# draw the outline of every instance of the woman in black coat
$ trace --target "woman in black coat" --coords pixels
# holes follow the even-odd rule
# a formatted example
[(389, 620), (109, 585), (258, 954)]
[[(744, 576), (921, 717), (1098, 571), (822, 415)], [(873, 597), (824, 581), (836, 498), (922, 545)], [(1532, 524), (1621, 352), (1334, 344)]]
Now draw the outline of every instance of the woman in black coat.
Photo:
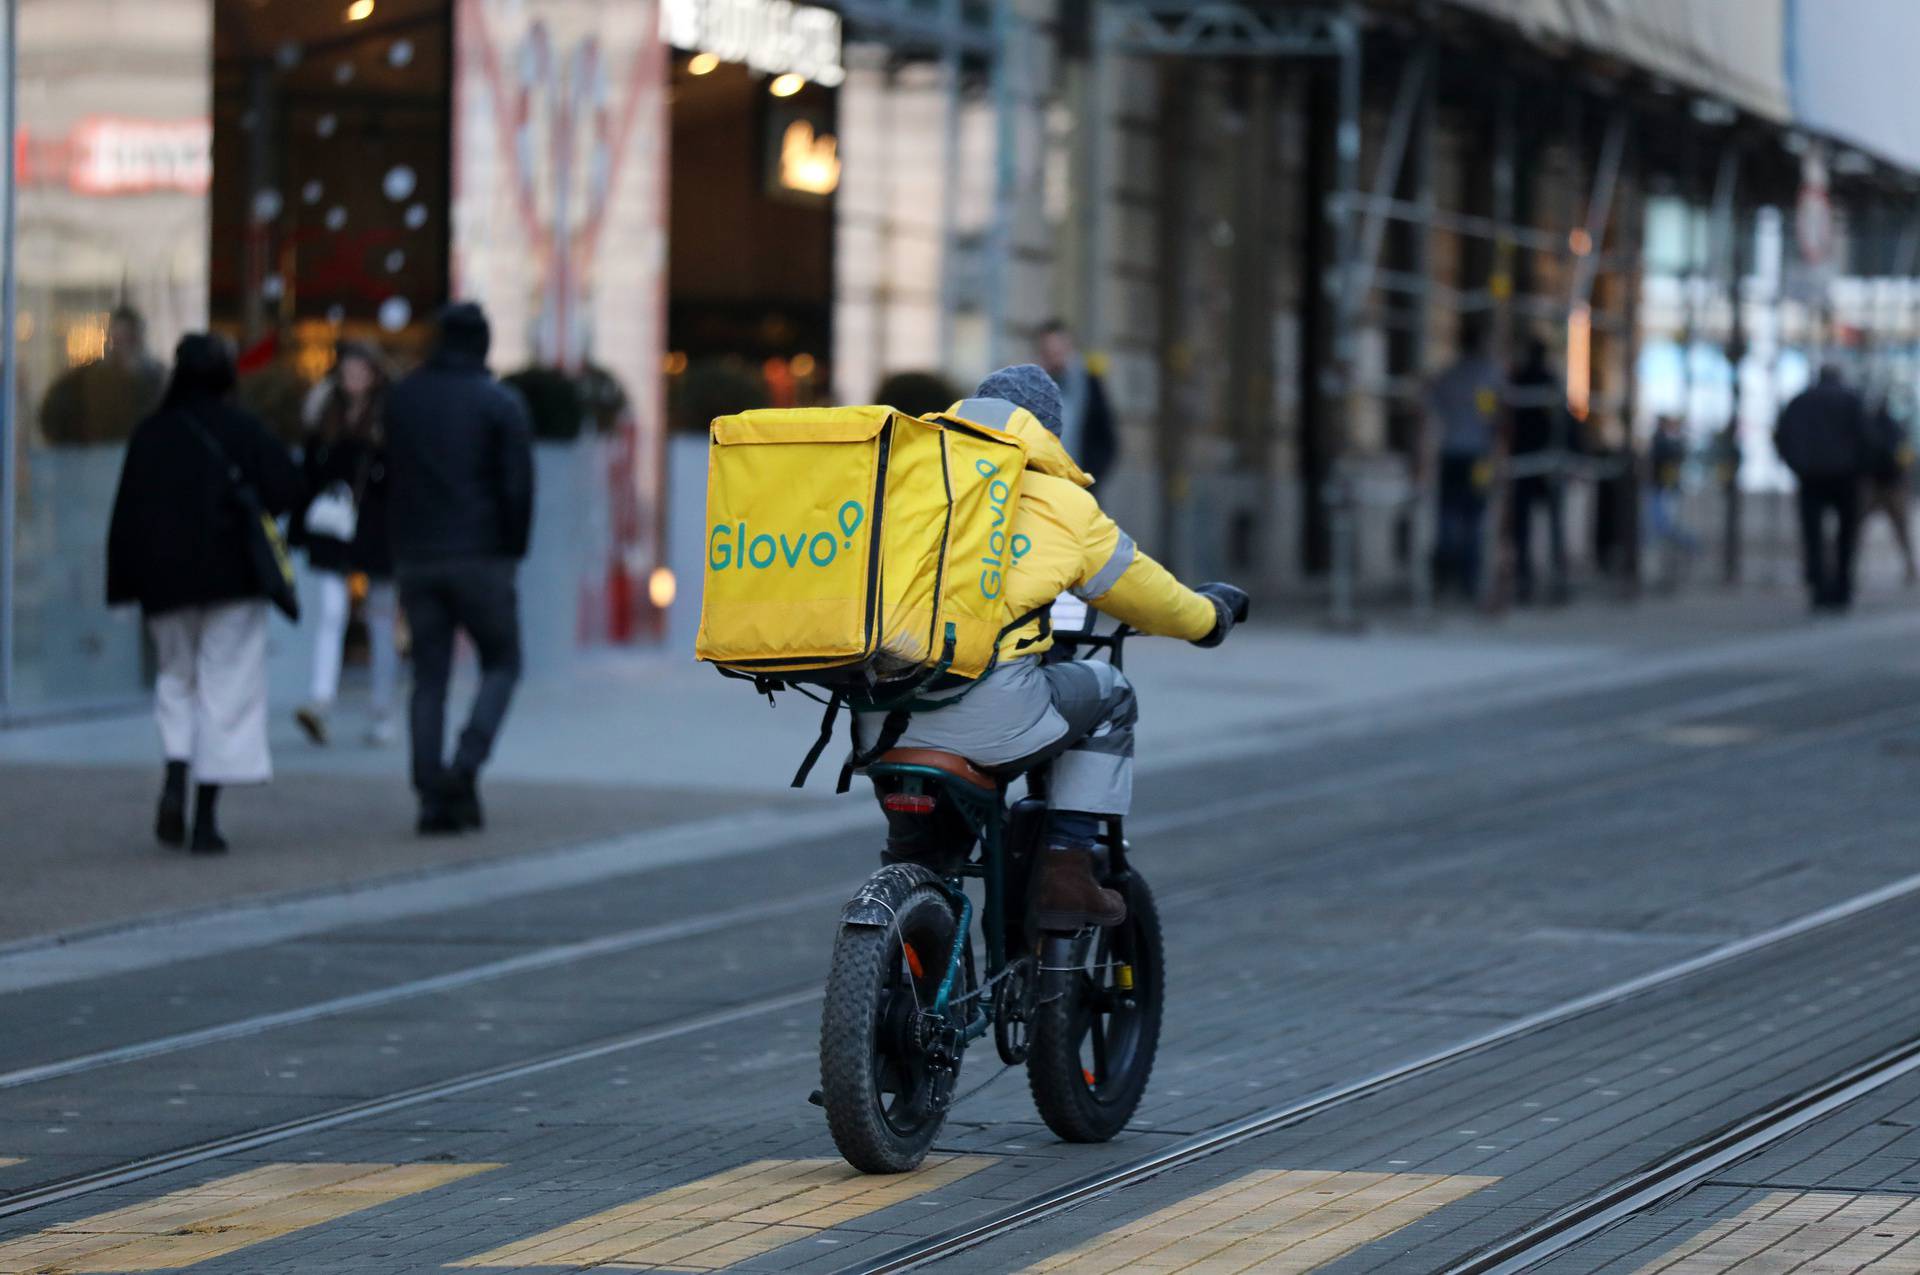
[(266, 511), (282, 515), (300, 504), (304, 486), (289, 454), (260, 421), (231, 403), (236, 376), (232, 347), (213, 334), (191, 334), (180, 341), (169, 386), (160, 407), (137, 426), (127, 447), (108, 538), (108, 604), (139, 604), (158, 658), (154, 702), (167, 765), (155, 830), (163, 845), (178, 848), (187, 842), (185, 797), (189, 772), (197, 785), (191, 848), (200, 853), (225, 851), (215, 818), (218, 790), (226, 784), (264, 782), (272, 776), (267, 740), (266, 643), (269, 605), (251, 556), (245, 515), (235, 497), (230, 468), (237, 468)]
[(298, 520), (297, 540), (306, 550), (317, 592), (310, 699), (296, 711), (296, 720), (316, 744), (328, 743), (330, 714), (336, 697), (351, 606), (350, 576), (359, 572), (367, 578), (365, 610), (371, 661), (371, 744), (388, 744), (396, 735), (395, 699), (398, 665), (396, 645), (397, 598), (392, 554), (387, 528), (387, 484), (383, 411), (390, 375), (377, 348), (357, 342), (341, 342), (334, 368), (309, 397), (303, 467), (311, 501)]

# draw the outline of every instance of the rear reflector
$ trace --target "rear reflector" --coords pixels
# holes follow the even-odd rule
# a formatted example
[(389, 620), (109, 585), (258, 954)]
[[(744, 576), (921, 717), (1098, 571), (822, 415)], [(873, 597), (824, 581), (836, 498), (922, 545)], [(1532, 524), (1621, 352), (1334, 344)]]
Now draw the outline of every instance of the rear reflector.
[(881, 803), (884, 809), (891, 812), (915, 814), (930, 814), (935, 810), (936, 798), (929, 794), (892, 793), (884, 796)]

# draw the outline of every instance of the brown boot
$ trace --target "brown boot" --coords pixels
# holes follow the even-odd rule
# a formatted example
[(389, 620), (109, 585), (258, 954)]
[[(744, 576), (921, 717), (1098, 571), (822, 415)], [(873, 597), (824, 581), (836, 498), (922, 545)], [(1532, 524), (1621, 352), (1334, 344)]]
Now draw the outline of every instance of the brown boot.
[(1036, 924), (1041, 930), (1061, 932), (1077, 931), (1090, 925), (1106, 927), (1118, 925), (1126, 919), (1127, 909), (1121, 894), (1100, 885), (1093, 874), (1094, 855), (1091, 850), (1079, 848), (1050, 848), (1042, 852), (1036, 872), (1032, 900)]

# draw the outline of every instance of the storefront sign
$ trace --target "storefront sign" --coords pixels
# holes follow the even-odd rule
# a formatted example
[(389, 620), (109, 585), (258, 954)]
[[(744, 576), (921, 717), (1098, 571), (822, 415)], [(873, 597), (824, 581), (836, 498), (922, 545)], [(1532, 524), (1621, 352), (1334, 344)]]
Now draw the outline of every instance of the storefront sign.
[(774, 75), (794, 73), (822, 86), (835, 87), (846, 78), (841, 60), (842, 26), (840, 15), (828, 9), (781, 0), (661, 0), (661, 37), (669, 44), (682, 50), (712, 53), (724, 61), (742, 63), (757, 71)]
[(210, 189), (212, 174), (212, 125), (209, 119), (170, 121), (99, 117), (82, 121), (71, 134), (68, 180), (72, 190), (89, 195), (112, 195), (170, 191), (202, 195)]

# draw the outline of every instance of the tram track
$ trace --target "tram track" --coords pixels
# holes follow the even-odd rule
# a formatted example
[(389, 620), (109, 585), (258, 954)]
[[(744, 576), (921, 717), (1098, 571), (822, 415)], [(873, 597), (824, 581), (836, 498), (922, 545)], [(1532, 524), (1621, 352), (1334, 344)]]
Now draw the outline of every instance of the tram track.
[[(795, 896), (607, 933), (417, 979), (0, 1071), (0, 1092), (156, 1058), (513, 977), (626, 954), (751, 923), (796, 915), (848, 897), (860, 884), (853, 880)], [(1288, 789), (1202, 803), (1192, 808), (1140, 815), (1129, 823), (1134, 836), (1152, 836), (1207, 822), (1332, 800), (1402, 780), (1422, 770), (1418, 763), (1398, 761)], [(1648, 729), (1650, 723), (1752, 706), (1805, 692), (1807, 684), (1792, 680), (1711, 693), (1652, 713), (1630, 714), (1624, 721), (1551, 732), (1494, 755), (1537, 755), (1544, 749), (1573, 749)], [(1225, 888), (1244, 888), (1248, 876), (1244, 872), (1174, 888), (1168, 903), (1210, 898)], [(1396, 837), (1488, 817), (1486, 810), (1451, 810), (1395, 826)], [(1672, 770), (1671, 761), (1634, 764), (1590, 779), (1585, 787), (1598, 788), (1635, 782), (1650, 773)], [(1299, 856), (1256, 874), (1260, 880), (1305, 870), (1337, 851)], [(1562, 800), (1581, 791), (1562, 788), (1501, 809), (1503, 813)], [(1896, 709), (1867, 723), (1850, 723), (1837, 734), (1878, 729), (1878, 718), (1909, 716), (1911, 709)], [(1818, 739), (1799, 739), (1782, 743), (1824, 742), (1833, 732), (1821, 732)]]
[[(1258, 1139), (1413, 1082), (1466, 1059), (1659, 991), (1920, 893), (1920, 873), (1746, 938), (1521, 1018), (1382, 1071), (1323, 1090), (1308, 1097), (1200, 1131), (1148, 1155), (1002, 1206), (985, 1216), (837, 1270), (834, 1275), (879, 1275), (916, 1269), (965, 1252), (1029, 1226)], [(1618, 1221), (1694, 1185), (1707, 1176), (1849, 1102), (1920, 1067), (1919, 1037), (1740, 1121), (1717, 1134), (1445, 1270), (1447, 1275), (1511, 1275), (1548, 1259)]]
[[(904, 1270), (962, 1251), (1009, 1231), (1432, 1072), (1445, 1065), (1662, 988), (1920, 892), (1920, 873), (1708, 952), (1521, 1018), (1446, 1048), (1290, 1103), (1205, 1130), (1155, 1154), (1047, 1192), (853, 1270)], [(220, 1136), (0, 1196), (0, 1218), (11, 1217), (106, 1189), (580, 1063), (743, 1022), (810, 1003), (822, 994), (816, 986), (801, 986), (771, 996), (364, 1099), (309, 1115)], [(474, 982), (606, 955), (643, 945), (634, 931), (587, 940), (368, 994), (393, 999), (451, 988), (440, 980)], [(805, 896), (651, 927), (651, 942), (738, 922), (740, 912), (798, 912), (846, 892), (837, 887)], [(247, 1021), (255, 1032), (286, 1024), (365, 1007), (349, 996)], [(1794, 736), (1797, 745), (1824, 742), (1836, 734), (1884, 729), (1891, 719), (1912, 717), (1912, 709), (1898, 709), (1835, 728)], [(1216, 803), (1141, 819), (1151, 832), (1222, 817)], [(1569, 734), (1569, 740), (1642, 729), (1648, 713)], [(1318, 797), (1296, 790), (1271, 794), (1274, 807)], [(57, 1073), (68, 1076), (114, 1064), (101, 1059)], [(1354, 789), (1382, 782), (1378, 775), (1346, 777)], [(1684, 703), (1656, 714), (1663, 719), (1701, 709)], [(194, 1032), (125, 1047), (138, 1050), (192, 1036)], [(212, 1042), (202, 1038), (157, 1052)], [(21, 1086), (50, 1074), (13, 1082)], [(1537, 739), (1523, 749), (1537, 751)]]
[(1446, 1266), (1440, 1275), (1519, 1275), (1571, 1250), (1605, 1230), (1700, 1185), (1728, 1167), (1787, 1138), (1820, 1119), (1920, 1069), (1920, 1037), (1915, 1037), (1751, 1114), (1702, 1139), (1555, 1212), (1528, 1227)]

